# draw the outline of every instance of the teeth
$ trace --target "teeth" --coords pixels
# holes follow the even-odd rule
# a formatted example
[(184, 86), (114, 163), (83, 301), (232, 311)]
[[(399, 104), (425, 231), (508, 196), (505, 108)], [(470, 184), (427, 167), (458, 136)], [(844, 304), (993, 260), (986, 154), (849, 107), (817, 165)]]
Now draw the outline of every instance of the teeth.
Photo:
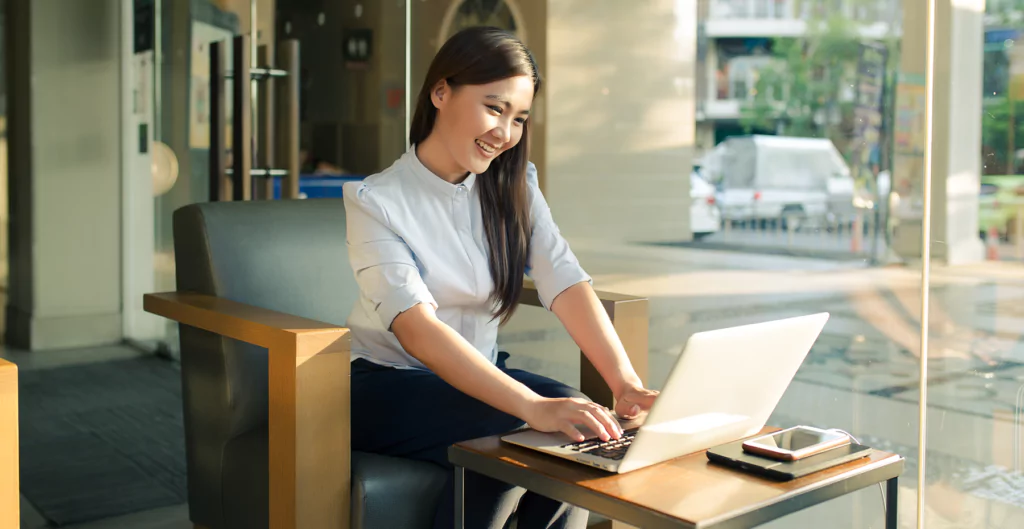
[(489, 144), (485, 143), (480, 140), (476, 140), (477, 145), (478, 145), (486, 152), (490, 154), (491, 154), (495, 153), (497, 149)]

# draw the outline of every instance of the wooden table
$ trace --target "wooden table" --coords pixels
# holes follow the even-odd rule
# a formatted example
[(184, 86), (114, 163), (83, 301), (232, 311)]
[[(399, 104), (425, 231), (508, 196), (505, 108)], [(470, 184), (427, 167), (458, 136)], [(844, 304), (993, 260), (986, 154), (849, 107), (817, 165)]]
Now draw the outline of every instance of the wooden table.
[(19, 527), (20, 492), (19, 487), (19, 434), (18, 411), (18, 373), (17, 366), (0, 358), (0, 527), (7, 528)]
[[(463, 529), (464, 475), (466, 469), (530, 490), (553, 499), (573, 504), (611, 519), (646, 529), (713, 528), (749, 528), (872, 485), (887, 481), (886, 505), (890, 506), (886, 513), (886, 529), (896, 529), (898, 480), (904, 466), (904, 459), (897, 454), (875, 451), (867, 457), (787, 482), (779, 482), (726, 468), (708, 461), (703, 451), (624, 474), (614, 474), (501, 442), (497, 436), (457, 444), (449, 448), (449, 458), (455, 467), (456, 529)], [(765, 428), (761, 433), (770, 433), (777, 428)]]

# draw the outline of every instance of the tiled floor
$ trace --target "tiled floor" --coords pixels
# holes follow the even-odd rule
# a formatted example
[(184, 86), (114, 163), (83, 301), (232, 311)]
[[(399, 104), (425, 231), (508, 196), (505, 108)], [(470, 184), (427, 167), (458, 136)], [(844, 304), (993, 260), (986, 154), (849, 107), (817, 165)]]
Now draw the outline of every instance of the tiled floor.
[[(71, 350), (39, 352), (29, 352), (0, 347), (0, 357), (17, 364), (22, 371), (46, 369), (135, 357), (144, 354), (133, 348), (122, 346), (113, 346)], [(78, 525), (66, 526), (75, 529), (192, 529), (192, 524), (188, 521), (187, 506), (181, 505)], [(21, 529), (43, 529), (48, 527), (47, 522), (23, 495), (21, 499)]]
[[(66, 526), (70, 529), (193, 529), (193, 525), (188, 519), (187, 505), (181, 505), (156, 509), (149, 511), (78, 525)], [(21, 529), (43, 529), (49, 527), (44, 519), (40, 516), (23, 499), (22, 504), (22, 518)]]
[[(855, 261), (830, 261), (688, 249), (642, 246), (611, 246), (602, 242), (572, 241), (575, 250), (600, 289), (651, 297), (650, 386), (658, 388), (692, 332), (822, 310), (832, 312), (832, 319), (772, 417), (773, 425), (808, 424), (842, 428), (864, 437), (865, 442), (901, 453), (909, 460), (899, 500), (901, 527), (913, 527), (915, 520), (917, 444), (920, 272), (912, 268), (867, 268)], [(1020, 471), (1020, 395), (1024, 390), (1024, 271), (1019, 264), (988, 264), (933, 271), (929, 392), (926, 528), (981, 528), (1024, 527), (1024, 480)], [(523, 367), (572, 383), (578, 382), (578, 351), (552, 315), (525, 307), (501, 333), (502, 346), (514, 355), (509, 365)], [(827, 527), (856, 529), (884, 526), (878, 489), (867, 489), (772, 523), (771, 528)], [(123, 346), (79, 351), (36, 353), (0, 352), (27, 370), (141, 354)], [(174, 529), (190, 527), (184, 505), (78, 526), (93, 529), (135, 528)], [(22, 528), (42, 528), (43, 520), (26, 505)]]

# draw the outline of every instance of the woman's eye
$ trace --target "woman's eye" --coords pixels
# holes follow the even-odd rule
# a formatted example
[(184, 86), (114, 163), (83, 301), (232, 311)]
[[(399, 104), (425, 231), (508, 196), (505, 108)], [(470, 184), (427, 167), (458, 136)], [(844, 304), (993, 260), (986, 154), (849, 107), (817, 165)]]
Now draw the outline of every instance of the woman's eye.
[(514, 121), (519, 124), (521, 125), (525, 123), (526, 119), (527, 118), (518, 118)]
[(499, 115), (501, 114), (501, 108), (497, 106), (492, 106), (488, 105), (487, 108)]

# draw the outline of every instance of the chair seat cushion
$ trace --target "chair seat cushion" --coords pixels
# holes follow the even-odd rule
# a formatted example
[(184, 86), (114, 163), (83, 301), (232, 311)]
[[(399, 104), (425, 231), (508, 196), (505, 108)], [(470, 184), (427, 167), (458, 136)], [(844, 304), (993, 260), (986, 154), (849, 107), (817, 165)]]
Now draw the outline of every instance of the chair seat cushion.
[[(428, 529), (432, 526), (435, 509), (449, 474), (436, 465), (424, 462), (353, 451), (352, 458), (351, 529), (390, 529), (395, 528)], [(269, 484), (268, 473), (268, 431), (264, 426), (240, 435), (228, 442), (224, 452), (223, 499), (227, 529), (269, 528), (268, 513)]]
[(352, 529), (378, 529), (391, 528), (428, 529), (432, 528), (435, 511), (448, 477), (448, 473), (435, 464), (362, 452), (352, 452)]

